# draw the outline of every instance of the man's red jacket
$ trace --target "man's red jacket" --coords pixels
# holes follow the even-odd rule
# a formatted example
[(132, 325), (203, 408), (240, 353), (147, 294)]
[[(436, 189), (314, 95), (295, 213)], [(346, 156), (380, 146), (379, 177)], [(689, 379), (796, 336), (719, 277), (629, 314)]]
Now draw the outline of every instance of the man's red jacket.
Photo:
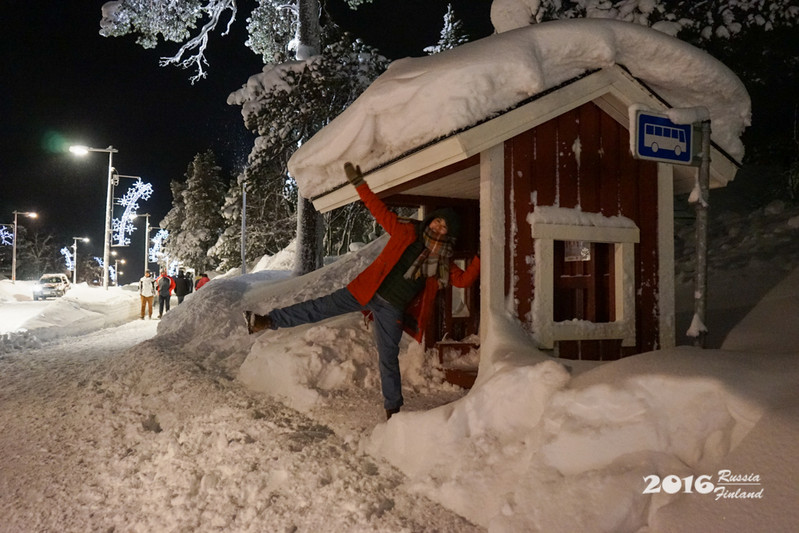
[[(361, 305), (365, 305), (370, 301), (385, 278), (409, 245), (418, 239), (416, 224), (401, 221), (396, 213), (392, 212), (371, 190), (365, 182), (355, 189), (369, 211), (390, 236), (389, 241), (374, 262), (356, 277), (347, 287)], [(430, 317), (439, 286), (437, 277), (429, 277), (426, 282), (424, 290), (414, 299), (406, 310), (415, 320), (415, 325), (408, 324), (404, 330), (420, 343), (424, 333), (424, 326)], [(479, 278), (480, 260), (476, 256), (464, 272), (451, 260), (450, 265), (450, 283), (456, 287), (468, 287)]]

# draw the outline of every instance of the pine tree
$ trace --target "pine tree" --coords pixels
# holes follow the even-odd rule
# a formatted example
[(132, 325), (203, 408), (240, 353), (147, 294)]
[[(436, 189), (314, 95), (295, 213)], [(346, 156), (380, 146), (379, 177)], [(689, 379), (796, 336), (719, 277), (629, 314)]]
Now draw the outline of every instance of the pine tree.
[(160, 226), (171, 232), (164, 246), (165, 251), (170, 258), (198, 271), (209, 270), (215, 267), (217, 263), (215, 259), (208, 256), (208, 251), (216, 242), (224, 229), (224, 223), (220, 210), (224, 201), (225, 183), (221, 176), (221, 169), (217, 163), (215, 154), (210, 150), (197, 155), (187, 169), (186, 183), (172, 182), (174, 206)]
[(469, 37), (464, 31), (462, 22), (456, 18), (451, 4), (448, 4), (446, 13), (444, 15), (444, 22), (437, 45), (427, 47), (423, 50), (430, 55), (446, 50), (454, 48), (469, 41)]
[[(259, 135), (243, 177), (249, 183), (248, 206), (248, 251), (252, 242), (263, 239), (269, 251), (272, 242), (283, 240), (274, 229), (259, 231), (255, 217), (249, 215), (268, 203), (270, 209), (265, 210), (266, 216), (274, 216), (279, 228), (285, 223), (287, 210), (299, 218), (298, 228), (308, 226), (301, 216), (303, 207), (313, 206), (308, 202), (301, 208), (295, 208), (297, 196), (296, 184), (288, 174), (287, 163), (297, 146), (324, 126), (350, 104), (387, 65), (387, 60), (359, 41), (353, 39), (330, 24), (324, 28), (322, 53), (304, 61), (274, 65), (255, 76), (242, 89), (231, 95), (228, 102), (245, 108), (245, 125)], [(301, 274), (321, 264), (322, 252), (342, 249), (340, 243), (350, 239), (336, 235), (340, 232), (334, 228), (322, 232), (324, 225), (317, 220), (314, 231), (298, 232), (297, 252), (300, 256), (294, 273)], [(219, 243), (215, 251), (225, 248), (232, 251), (233, 246)], [(326, 221), (341, 220), (335, 215), (326, 215)], [(314, 209), (308, 217), (319, 218)], [(241, 194), (231, 190), (229, 196)]]

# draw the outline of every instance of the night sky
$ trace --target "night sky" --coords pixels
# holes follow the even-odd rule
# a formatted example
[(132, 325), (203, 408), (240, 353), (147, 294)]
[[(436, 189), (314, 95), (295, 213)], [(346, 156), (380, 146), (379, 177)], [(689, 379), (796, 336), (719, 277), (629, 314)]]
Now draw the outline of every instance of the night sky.
[[(262, 60), (245, 47), (245, 19), (253, 2), (239, 2), (240, 10), (231, 36), (213, 35), (206, 57), (209, 61), (207, 78), (192, 85), (188, 79), (192, 72), (173, 67), (158, 67), (158, 59), (178, 50), (173, 42), (148, 51), (135, 44), (133, 37), (105, 38), (98, 34), (102, 1), (3, 0), (0, 11), (0, 141), (0, 224), (13, 222), (13, 211), (36, 210), (41, 216), (35, 221), (19, 218), (30, 230), (54, 235), (57, 248), (72, 244), (72, 236), (90, 236), (92, 244), (79, 246), (79, 254), (102, 255), (102, 235), (105, 212), (108, 155), (99, 152), (80, 159), (65, 151), (69, 144), (83, 144), (97, 148), (116, 147), (113, 165), (120, 174), (139, 176), (154, 187), (153, 199), (140, 203), (140, 212), (152, 213), (151, 224), (157, 224), (171, 207), (170, 179), (181, 179), (195, 154), (213, 148), (229, 171), (241, 169), (251, 148), (253, 136), (244, 128), (239, 107), (226, 105), (227, 95), (241, 87), (249, 76), (262, 70)], [(337, 0), (328, 3), (329, 13), (342, 26), (392, 58), (423, 55), (422, 49), (437, 42), (447, 2), (435, 0), (378, 0), (353, 12)], [(491, 0), (452, 0), (453, 7), (473, 37), (491, 34), (489, 15)], [(131, 248), (117, 250), (138, 265), (143, 254), (142, 228), (133, 233)], [(124, 195), (120, 187), (114, 196)]]

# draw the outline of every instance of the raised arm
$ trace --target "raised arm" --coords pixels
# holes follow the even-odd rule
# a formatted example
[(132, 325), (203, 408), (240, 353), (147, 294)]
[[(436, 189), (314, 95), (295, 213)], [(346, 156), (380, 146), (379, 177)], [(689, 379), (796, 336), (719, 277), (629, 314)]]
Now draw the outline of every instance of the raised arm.
[(398, 215), (389, 209), (385, 204), (369, 187), (364, 179), (359, 167), (354, 166), (349, 162), (344, 165), (345, 172), (349, 181), (352, 183), (364, 204), (376, 220), (385, 230), (389, 235), (393, 234), (398, 224), (400, 224)]

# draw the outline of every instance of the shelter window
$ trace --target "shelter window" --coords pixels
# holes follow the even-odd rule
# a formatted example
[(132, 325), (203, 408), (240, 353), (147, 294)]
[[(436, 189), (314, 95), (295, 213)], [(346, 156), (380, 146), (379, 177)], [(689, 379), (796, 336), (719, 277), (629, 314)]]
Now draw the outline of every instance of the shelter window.
[[(529, 217), (535, 242), (535, 297), (533, 303), (532, 324), (534, 333), (542, 348), (552, 349), (557, 340), (575, 340), (621, 339), (623, 346), (635, 345), (635, 293), (634, 248), (639, 239), (639, 229), (627, 218), (620, 223), (620, 217), (608, 218), (596, 213), (582, 213), (573, 216), (573, 210), (550, 207), (538, 209), (546, 215)], [(569, 220), (571, 212), (574, 223), (551, 223), (546, 220)]]

